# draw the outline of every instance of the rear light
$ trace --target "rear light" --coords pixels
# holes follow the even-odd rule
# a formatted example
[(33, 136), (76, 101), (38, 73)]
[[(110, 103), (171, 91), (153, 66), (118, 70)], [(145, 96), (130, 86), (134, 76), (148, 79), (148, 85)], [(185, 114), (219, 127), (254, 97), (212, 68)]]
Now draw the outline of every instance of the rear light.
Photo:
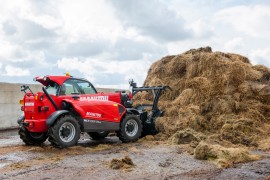
[(40, 111), (49, 111), (49, 107), (47, 106), (39, 106), (38, 109)]
[(22, 98), (19, 102), (20, 105), (24, 105), (24, 100)]
[(24, 100), (22, 98), (20, 101), (19, 99), (19, 104), (23, 106), (21, 106), (21, 111), (24, 111)]

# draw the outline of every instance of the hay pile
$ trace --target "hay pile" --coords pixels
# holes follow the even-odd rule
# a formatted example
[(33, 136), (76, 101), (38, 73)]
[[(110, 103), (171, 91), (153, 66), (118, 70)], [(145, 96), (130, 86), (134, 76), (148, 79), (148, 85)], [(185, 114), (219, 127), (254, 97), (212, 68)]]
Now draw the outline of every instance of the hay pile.
[(213, 160), (218, 166), (227, 168), (232, 166), (235, 164), (244, 162), (248, 162), (261, 159), (261, 156), (259, 155), (250, 154), (248, 151), (242, 148), (226, 148), (222, 146), (209, 144), (205, 142), (201, 142), (195, 149), (194, 151), (194, 155), (196, 159), (205, 160)]
[[(184, 139), (176, 140), (177, 137), (182, 138), (185, 136), (199, 142), (205, 139), (211, 140), (220, 144), (236, 144), (251, 147), (259, 147), (262, 140), (269, 139), (270, 131), (270, 88), (269, 84), (270, 76), (270, 68), (260, 65), (252, 65), (248, 58), (236, 54), (217, 52), (213, 52), (210, 47), (204, 48), (192, 49), (180, 55), (168, 56), (152, 64), (149, 71), (143, 86), (169, 85), (173, 91), (166, 91), (162, 96), (158, 106), (166, 112), (164, 117), (158, 118), (156, 123), (160, 133), (158, 136), (162, 139), (170, 139), (178, 144)], [(152, 101), (151, 96), (145, 92), (135, 96), (137, 102), (144, 103), (148, 101)]]

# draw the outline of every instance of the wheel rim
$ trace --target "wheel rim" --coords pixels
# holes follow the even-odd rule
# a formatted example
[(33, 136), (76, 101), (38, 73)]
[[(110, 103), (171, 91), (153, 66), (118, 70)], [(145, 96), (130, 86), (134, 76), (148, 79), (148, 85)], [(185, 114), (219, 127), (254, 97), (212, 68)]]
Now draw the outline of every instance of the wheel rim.
[(68, 122), (66, 122), (62, 124), (59, 129), (59, 135), (60, 139), (64, 142), (69, 142), (73, 140), (75, 136), (75, 127), (72, 123)]
[(129, 119), (131, 120), (128, 120), (125, 126), (125, 130), (127, 135), (131, 137), (135, 136), (137, 134), (138, 130), (138, 123), (133, 119)]

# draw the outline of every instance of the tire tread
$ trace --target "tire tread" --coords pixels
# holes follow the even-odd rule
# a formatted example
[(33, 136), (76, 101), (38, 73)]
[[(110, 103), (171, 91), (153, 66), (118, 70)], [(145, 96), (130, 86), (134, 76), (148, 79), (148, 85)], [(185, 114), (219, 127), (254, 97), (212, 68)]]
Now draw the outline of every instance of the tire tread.
[[(140, 138), (142, 131), (142, 124), (140, 119), (135, 115), (127, 114), (121, 122), (120, 125), (120, 129), (121, 130), (117, 131), (117, 135), (120, 140), (124, 143), (134, 142), (138, 140)], [(125, 123), (129, 118), (138, 119), (138, 128), (139, 128), (138, 130), (140, 135), (133, 139), (128, 138), (125, 134), (125, 129), (124, 131), (125, 126), (124, 128)]]
[(20, 140), (21, 138), (23, 142), (27, 145), (40, 145), (46, 141), (47, 137), (46, 135), (43, 137), (39, 139), (35, 139), (31, 137), (28, 130), (24, 127), (20, 127), (19, 131), (18, 132), (19, 136), (20, 134)]
[[(72, 119), (72, 120), (78, 128), (77, 129), (80, 129), (78, 121), (76, 121), (76, 120), (73, 116), (69, 115), (66, 115), (61, 117), (49, 128), (49, 132), (48, 134), (49, 138), (48, 139), (49, 141), (52, 145), (53, 146), (57, 148), (63, 148), (68, 147), (70, 146), (61, 144), (56, 136), (56, 134), (58, 134), (57, 130), (60, 123), (62, 123), (63, 120), (64, 122), (68, 119)], [(76, 145), (78, 141), (78, 140), (80, 137), (80, 132), (79, 135), (75, 141), (76, 141), (74, 145)], [(76, 127), (74, 128), (76, 129)]]

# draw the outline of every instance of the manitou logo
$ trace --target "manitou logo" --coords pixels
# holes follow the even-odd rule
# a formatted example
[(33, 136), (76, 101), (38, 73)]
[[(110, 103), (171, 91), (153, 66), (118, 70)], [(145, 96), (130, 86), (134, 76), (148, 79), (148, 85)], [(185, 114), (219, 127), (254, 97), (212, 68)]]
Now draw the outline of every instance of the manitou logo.
[(98, 113), (88, 112), (87, 111), (86, 116), (90, 116), (100, 118), (102, 117), (102, 115)]
[(97, 100), (104, 101), (108, 101), (109, 97), (108, 99), (108, 96), (89, 96), (87, 97), (82, 97), (79, 99), (83, 101), (88, 100)]

